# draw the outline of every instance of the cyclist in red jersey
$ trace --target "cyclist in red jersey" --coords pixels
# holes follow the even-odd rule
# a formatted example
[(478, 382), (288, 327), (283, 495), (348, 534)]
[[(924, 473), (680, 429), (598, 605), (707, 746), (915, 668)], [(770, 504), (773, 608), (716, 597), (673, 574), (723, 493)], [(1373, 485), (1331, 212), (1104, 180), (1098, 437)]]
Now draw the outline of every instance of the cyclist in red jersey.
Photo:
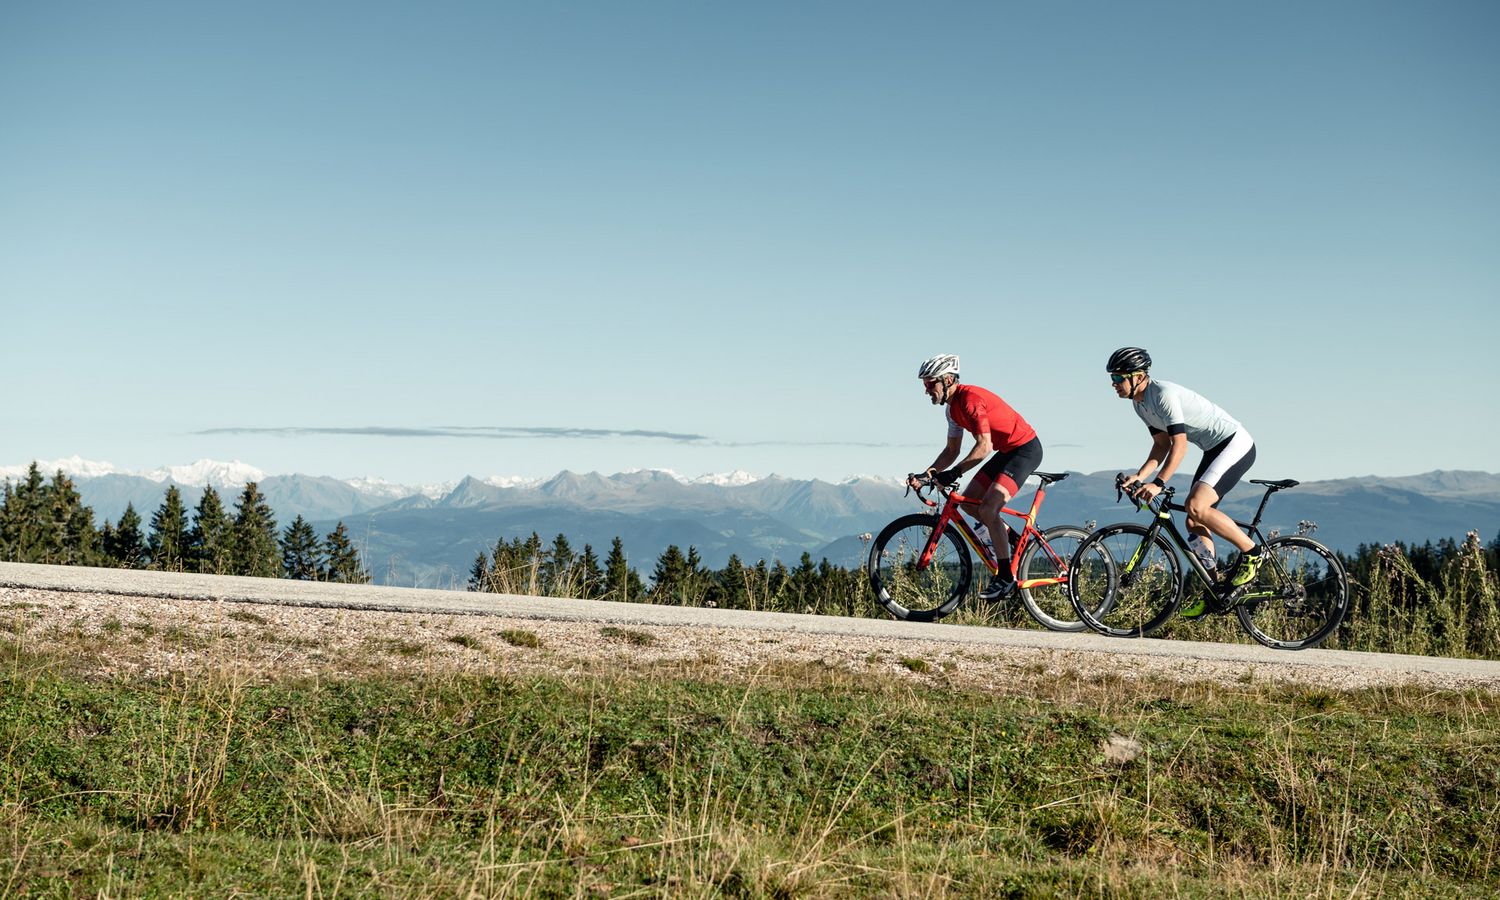
[[(1016, 589), (1009, 567), (1010, 547), (1008, 529), (998, 514), (1041, 463), (1043, 449), (1034, 429), (1008, 404), (996, 394), (978, 386), (959, 384), (959, 358), (945, 353), (925, 361), (918, 374), (933, 405), (945, 405), (948, 427), (947, 444), (925, 473), (945, 485), (955, 484), (968, 470), (979, 469), (963, 493), (982, 500), (972, 514), (988, 529), (1001, 570), (979, 594), (986, 600), (1005, 598)], [(974, 437), (975, 443), (969, 454), (959, 461), (965, 431)], [(909, 477), (914, 485), (918, 476)]]

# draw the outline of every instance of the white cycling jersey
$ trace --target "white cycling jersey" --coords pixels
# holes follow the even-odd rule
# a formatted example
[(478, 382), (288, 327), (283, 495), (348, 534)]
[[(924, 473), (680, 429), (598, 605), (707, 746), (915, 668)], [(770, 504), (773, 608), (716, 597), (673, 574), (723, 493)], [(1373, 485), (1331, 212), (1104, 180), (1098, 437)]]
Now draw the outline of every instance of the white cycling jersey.
[(1243, 426), (1225, 411), (1202, 396), (1177, 384), (1153, 379), (1148, 383), (1141, 400), (1133, 402), (1133, 409), (1151, 430), (1172, 434), (1185, 432), (1188, 441), (1203, 450), (1210, 450), (1242, 430)]

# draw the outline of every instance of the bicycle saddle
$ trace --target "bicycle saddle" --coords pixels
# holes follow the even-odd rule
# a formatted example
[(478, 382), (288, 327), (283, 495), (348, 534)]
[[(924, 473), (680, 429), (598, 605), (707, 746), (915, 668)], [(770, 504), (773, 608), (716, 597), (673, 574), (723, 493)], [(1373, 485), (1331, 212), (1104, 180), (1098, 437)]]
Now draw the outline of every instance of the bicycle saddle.
[(1277, 480), (1275, 481), (1269, 480), (1251, 479), (1251, 483), (1256, 484), (1265, 485), (1276, 490), (1287, 489), (1297, 486), (1300, 482), (1290, 479)]
[(1063, 480), (1069, 477), (1069, 473), (1056, 473), (1034, 472), (1034, 476), (1038, 478), (1044, 486)]

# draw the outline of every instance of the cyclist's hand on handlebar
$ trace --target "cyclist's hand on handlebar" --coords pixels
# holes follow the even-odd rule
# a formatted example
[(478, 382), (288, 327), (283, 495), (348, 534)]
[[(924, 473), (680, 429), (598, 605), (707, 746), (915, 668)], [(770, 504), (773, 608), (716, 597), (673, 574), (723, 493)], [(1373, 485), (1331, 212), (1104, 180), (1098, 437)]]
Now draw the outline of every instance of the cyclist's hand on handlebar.
[(932, 479), (942, 486), (947, 487), (951, 486), (957, 482), (962, 476), (962, 472), (957, 468), (951, 468), (931, 475)]
[(931, 485), (931, 480), (932, 470), (930, 469), (923, 473), (909, 473), (906, 479), (906, 485), (909, 490), (914, 490), (919, 491)]
[(1155, 486), (1141, 481), (1139, 475), (1118, 473), (1115, 480), (1117, 492), (1117, 503), (1121, 496), (1127, 497), (1139, 508), (1142, 503), (1149, 501), (1151, 494), (1143, 494), (1143, 490), (1148, 487), (1158, 490)]

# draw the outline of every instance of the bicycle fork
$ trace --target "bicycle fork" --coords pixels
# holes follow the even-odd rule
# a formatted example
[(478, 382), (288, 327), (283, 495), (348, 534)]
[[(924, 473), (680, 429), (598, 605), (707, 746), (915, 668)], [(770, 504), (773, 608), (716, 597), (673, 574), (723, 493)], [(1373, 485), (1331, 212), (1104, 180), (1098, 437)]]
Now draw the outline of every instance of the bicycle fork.
[(1128, 586), (1133, 580), (1137, 569), (1145, 559), (1149, 549), (1156, 540), (1165, 521), (1170, 522), (1170, 516), (1164, 511), (1157, 515), (1151, 526), (1148, 527), (1137, 548), (1122, 570), (1122, 582)]

